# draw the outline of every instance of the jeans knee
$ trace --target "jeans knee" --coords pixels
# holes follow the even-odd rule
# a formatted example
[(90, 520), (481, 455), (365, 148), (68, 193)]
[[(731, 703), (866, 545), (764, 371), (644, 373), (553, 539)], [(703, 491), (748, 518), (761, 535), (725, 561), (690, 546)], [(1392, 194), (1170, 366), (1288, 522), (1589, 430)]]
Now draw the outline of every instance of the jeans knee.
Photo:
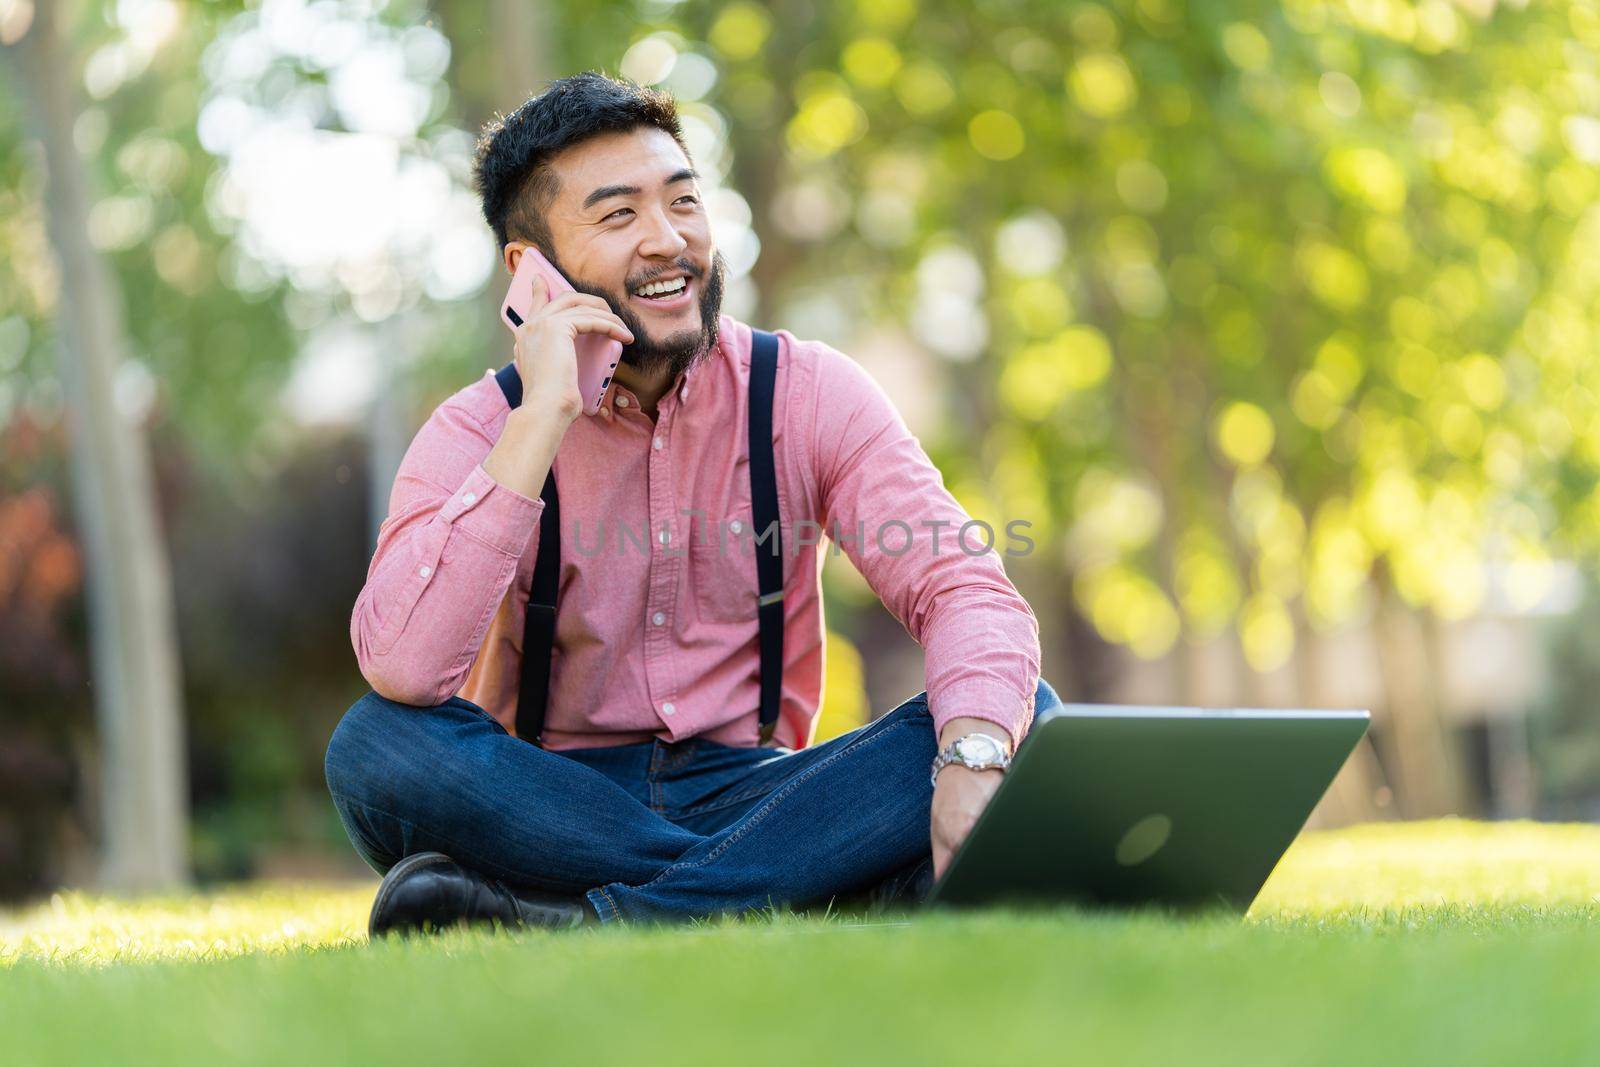
[(885, 718), (893, 717), (897, 719), (910, 720), (926, 725), (928, 729), (932, 729), (933, 722), (926, 691), (919, 693), (893, 710)]
[(1041, 715), (1062, 706), (1061, 698), (1052, 685), (1041, 676), (1036, 686), (1034, 697), (1034, 714), (1024, 734), (1030, 733), (1037, 724)]
[(1060, 696), (1047, 680), (1041, 676), (1038, 681), (1034, 695), (1035, 713), (1036, 715), (1062, 704)]
[(372, 777), (377, 768), (373, 755), (376, 741), (381, 735), (382, 728), (376, 721), (396, 705), (369, 691), (351, 706), (340, 719), (328, 741), (324, 759), (324, 774), (326, 785), (337, 803), (341, 797), (364, 795), (363, 785)]
[(937, 730), (929, 705), (927, 693), (923, 691), (884, 717), (883, 722), (898, 722), (908, 724), (925, 749), (927, 758), (931, 760), (936, 753), (937, 747)]

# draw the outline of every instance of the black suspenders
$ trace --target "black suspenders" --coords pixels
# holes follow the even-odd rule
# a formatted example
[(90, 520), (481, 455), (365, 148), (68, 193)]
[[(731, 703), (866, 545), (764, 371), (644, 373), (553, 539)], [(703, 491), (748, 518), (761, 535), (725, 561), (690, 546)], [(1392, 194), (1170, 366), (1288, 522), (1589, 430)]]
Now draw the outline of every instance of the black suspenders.
[[(763, 744), (772, 737), (777, 722), (781, 685), (783, 645), (782, 549), (772, 437), (772, 417), (779, 344), (775, 334), (754, 329), (748, 404), (750, 473), (758, 585), (757, 607), (760, 677), (760, 738)], [(541, 733), (547, 709), (555, 625), (560, 557), (559, 502), (552, 468), (540, 495), (545, 504), (540, 523), (538, 547), (527, 610), (516, 725), (518, 737), (535, 744)], [(496, 379), (511, 409), (520, 406), (523, 388), (514, 361), (496, 373)]]
[(779, 343), (775, 334), (753, 329), (748, 408), (749, 444), (749, 466), (758, 584), (757, 606), (760, 678), (760, 741), (764, 744), (772, 737), (777, 721), (782, 676), (784, 621), (781, 536), (773, 448), (772, 414)]

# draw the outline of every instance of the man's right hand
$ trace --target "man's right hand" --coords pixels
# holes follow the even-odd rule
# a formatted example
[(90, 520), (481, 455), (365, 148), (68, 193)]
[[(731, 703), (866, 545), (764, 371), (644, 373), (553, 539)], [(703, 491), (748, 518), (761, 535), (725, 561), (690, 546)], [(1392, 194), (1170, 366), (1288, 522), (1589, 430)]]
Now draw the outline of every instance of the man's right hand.
[(584, 408), (577, 381), (575, 340), (580, 333), (605, 333), (627, 344), (634, 338), (603, 298), (580, 293), (565, 293), (549, 300), (542, 278), (534, 277), (533, 306), (525, 322), (516, 329), (515, 363), (523, 384), (522, 404), (510, 414), (500, 437), (482, 464), (492, 479), (530, 498), (538, 497), (566, 432)]
[(532, 287), (533, 303), (525, 322), (515, 330), (515, 361), (523, 386), (523, 406), (545, 418), (563, 419), (562, 426), (570, 425), (583, 410), (583, 398), (578, 386), (575, 341), (580, 333), (604, 333), (627, 345), (635, 338), (603, 298), (578, 292), (563, 293), (550, 300), (543, 278), (535, 274)]

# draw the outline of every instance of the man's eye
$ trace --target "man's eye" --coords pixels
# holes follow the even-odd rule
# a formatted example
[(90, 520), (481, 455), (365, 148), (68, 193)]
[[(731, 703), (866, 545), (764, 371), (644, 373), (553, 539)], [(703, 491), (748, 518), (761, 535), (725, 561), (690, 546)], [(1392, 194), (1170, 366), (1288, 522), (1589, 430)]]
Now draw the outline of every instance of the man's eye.
[[(603, 217), (601, 221), (609, 221), (624, 212), (632, 210), (629, 208), (621, 208)], [(693, 203), (699, 203), (698, 198), (690, 194), (686, 194), (678, 199), (680, 201), (687, 200)]]

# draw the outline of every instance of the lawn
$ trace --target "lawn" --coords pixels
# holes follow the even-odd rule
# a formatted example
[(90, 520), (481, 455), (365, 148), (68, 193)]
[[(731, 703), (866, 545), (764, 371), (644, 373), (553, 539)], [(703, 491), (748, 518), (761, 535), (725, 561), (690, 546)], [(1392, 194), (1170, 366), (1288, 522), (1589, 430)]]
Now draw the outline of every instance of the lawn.
[(608, 929), (565, 934), (478, 935), (368, 945), (362, 932), (372, 887), (244, 887), (205, 895), (131, 903), (68, 894), (0, 919), (0, 1064), (254, 1062), (300, 1067), (320, 1063), (600, 1062), (735, 1063), (937, 1062), (1131, 1064), (1600, 1064), (1600, 827), (1450, 822), (1362, 827), (1301, 838), (1245, 920), (1072, 912), (914, 916), (899, 920), (784, 916), (672, 929)]

